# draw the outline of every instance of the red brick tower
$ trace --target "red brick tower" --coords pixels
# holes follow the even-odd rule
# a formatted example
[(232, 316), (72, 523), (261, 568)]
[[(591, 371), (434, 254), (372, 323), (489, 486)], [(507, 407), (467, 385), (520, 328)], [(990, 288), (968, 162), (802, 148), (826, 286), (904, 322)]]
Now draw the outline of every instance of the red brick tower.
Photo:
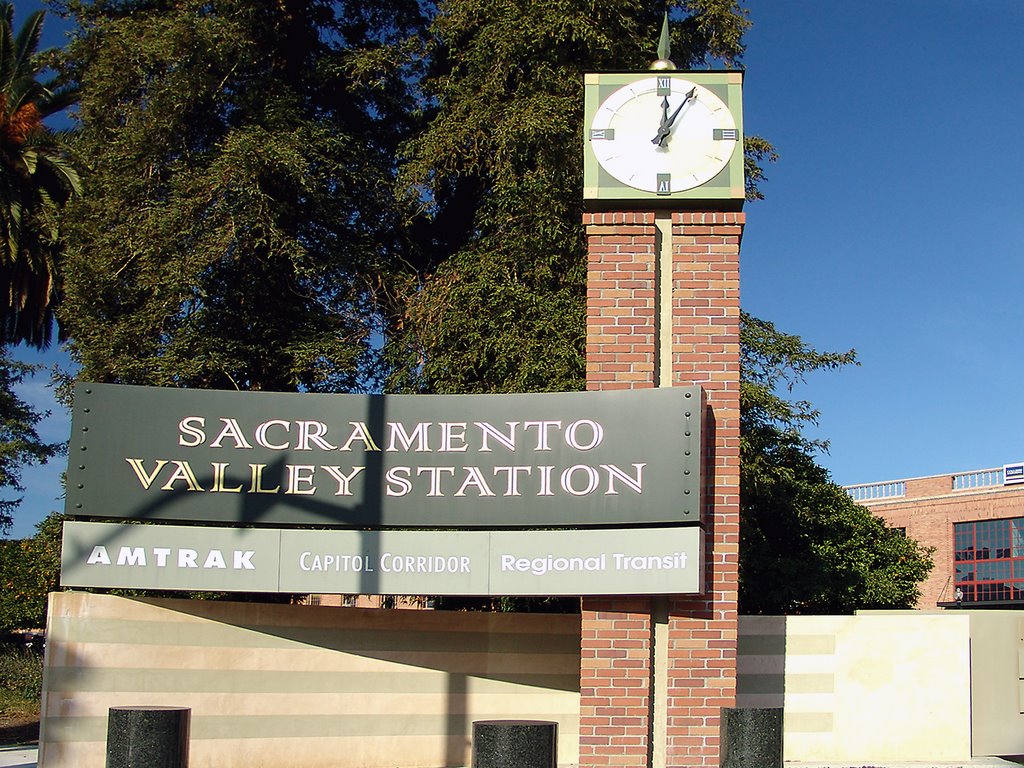
[[(581, 766), (718, 766), (720, 708), (735, 705), (739, 523), (739, 301), (738, 256), (745, 215), (736, 212), (636, 210), (585, 214), (589, 248), (587, 365), (588, 388), (593, 390), (700, 384), (707, 395), (703, 525), (706, 532), (706, 592), (700, 596), (584, 598), (583, 609), (581, 692)], [(659, 296), (669, 305), (659, 309)]]
[(705, 395), (701, 515), (705, 557), (704, 585), (699, 594), (584, 598), (582, 611), (580, 765), (586, 767), (691, 768), (720, 765), (721, 708), (735, 706), (739, 529), (739, 251), (743, 227), (742, 72), (677, 72), (669, 57), (667, 14), (657, 60), (648, 73), (591, 74), (585, 81), (584, 197), (591, 212), (584, 215), (588, 244), (587, 386), (591, 390), (701, 385)]

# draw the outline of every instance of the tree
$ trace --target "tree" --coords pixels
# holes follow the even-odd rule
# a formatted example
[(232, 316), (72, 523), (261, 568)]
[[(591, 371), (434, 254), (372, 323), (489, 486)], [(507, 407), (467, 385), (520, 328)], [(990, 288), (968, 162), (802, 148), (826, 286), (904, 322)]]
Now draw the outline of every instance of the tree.
[(788, 400), (780, 392), (790, 391), (810, 372), (836, 369), (856, 362), (854, 353), (821, 353), (806, 345), (798, 336), (783, 333), (770, 323), (743, 314), (741, 329), (741, 514), (740, 611), (748, 614), (847, 613), (859, 608), (911, 608), (919, 597), (918, 586), (932, 568), (931, 552), (892, 529), (852, 500), (815, 460), (816, 452), (827, 449), (827, 443), (806, 437), (802, 429), (817, 423), (818, 413), (808, 402)]
[(385, 43), (408, 35), (418, 22), (417, 4), (287, 0), (269, 5), (258, 0), (96, 2), (70, 0), (63, 7), (81, 26), (62, 63), (66, 75), (81, 86), (80, 129), (74, 143), (89, 193), (67, 209), (66, 304), (61, 315), (84, 379), (123, 383), (257, 390), (351, 391), (371, 386), (376, 316), (371, 297), (401, 246), (399, 213), (391, 195), (396, 138), (409, 118), (403, 67), (388, 65)]
[(59, 590), (61, 543), (63, 516), (57, 513), (52, 513), (37, 525), (37, 532), (34, 537), (22, 540), (0, 540), (0, 622), (0, 633), (15, 629), (40, 628), (45, 626), (48, 593)]
[[(38, 371), (37, 367), (16, 361), (9, 357), (6, 351), (0, 348), (0, 488), (19, 492), (24, 490), (21, 481), (21, 470), (27, 464), (46, 461), (64, 450), (63, 445), (43, 442), (37, 431), (37, 425), (46, 414), (37, 411), (18, 395), (16, 388), (26, 377)], [(20, 504), (21, 498), (1, 498), (0, 503), (0, 533), (6, 532), (12, 524), (12, 513)]]
[[(66, 77), (81, 86), (80, 132), (74, 143), (90, 193), (67, 208), (66, 299), (60, 313), (84, 379), (169, 386), (346, 392), (376, 385), (374, 362), (382, 355), (390, 391), (447, 393), (574, 390), (584, 382), (585, 247), (582, 220), (582, 72), (646, 67), (653, 58), (662, 11), (635, 0), (498, 2), (452, 0), (437, 6), (412, 2), (286, 0), (269, 6), (256, 0), (65, 0), (82, 27), (63, 64)], [(892, 534), (850, 501), (813, 459), (820, 446), (800, 432), (817, 417), (809, 404), (788, 401), (776, 390), (812, 371), (852, 363), (852, 354), (818, 353), (765, 323), (744, 317), (742, 398), (744, 519), (743, 602), (748, 610), (847, 610), (855, 606), (906, 604), (927, 568), (926, 552)], [(673, 0), (673, 58), (680, 67), (739, 64), (748, 21), (737, 0)], [(774, 157), (770, 143), (752, 136), (747, 143), (749, 198), (759, 197), (760, 162)]]
[[(584, 382), (585, 242), (582, 220), (582, 168), (583, 72), (593, 70), (646, 69), (655, 58), (663, 7), (635, 1), (489, 3), (478, 0), (449, 0), (433, 18), (428, 54), (433, 62), (423, 86), (434, 106), (424, 129), (405, 144), (401, 179), (422, 209), (414, 241), (418, 243), (413, 272), (397, 298), (387, 350), (392, 367), (391, 387), (401, 391), (449, 393), (573, 390)], [(735, 66), (743, 52), (742, 35), (750, 24), (736, 0), (694, 0), (674, 3), (672, 57), (680, 68), (706, 66), (712, 62)]]
[(76, 99), (76, 89), (37, 79), (44, 66), (37, 52), (44, 16), (41, 10), (30, 15), (16, 35), (13, 29), (14, 6), (4, 1), (0, 6), (0, 284), (7, 294), (0, 306), (0, 342), (6, 344), (23, 342), (36, 347), (45, 347), (50, 343), (58, 286), (57, 262), (61, 241), (54, 221), (57, 209), (81, 189), (79, 179), (62, 146), (62, 136), (43, 125), (44, 119), (68, 107)]
[[(418, 271), (402, 296), (388, 349), (394, 367), (391, 384), (401, 390), (452, 393), (581, 389), (584, 378), (585, 245), (582, 226), (581, 174), (582, 71), (645, 68), (652, 58), (661, 11), (624, 3), (521, 3), (495, 6), (472, 0), (452, 0), (434, 17), (431, 53), (436, 62), (425, 85), (437, 108), (423, 131), (406, 144), (402, 179), (413, 189), (426, 217), (419, 229)], [(799, 431), (817, 418), (810, 404), (789, 401), (775, 393), (778, 384), (799, 380), (806, 372), (853, 363), (853, 354), (822, 354), (748, 316), (744, 320), (743, 446), (744, 536), (741, 603), (749, 610), (850, 610), (854, 607), (913, 604), (917, 583), (928, 572), (928, 557), (912, 542), (900, 538), (852, 502), (813, 459), (820, 446)], [(681, 68), (739, 63), (749, 22), (738, 3), (726, 0), (673, 4), (686, 15), (673, 24), (672, 57)], [(748, 199), (761, 198), (762, 161), (776, 159), (771, 145), (757, 136), (747, 138)], [(799, 566), (805, 570), (798, 578), (785, 569)]]

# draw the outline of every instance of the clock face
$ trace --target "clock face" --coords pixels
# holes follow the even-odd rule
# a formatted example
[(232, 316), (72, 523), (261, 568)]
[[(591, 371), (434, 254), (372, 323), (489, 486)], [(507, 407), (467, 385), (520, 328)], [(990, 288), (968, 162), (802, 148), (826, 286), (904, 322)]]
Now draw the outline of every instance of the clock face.
[(685, 78), (659, 75), (637, 80), (618, 89), (605, 99), (596, 110), (589, 129), (589, 143), (601, 167), (619, 182), (641, 191), (667, 195), (692, 189), (708, 182), (727, 166), (739, 142), (739, 133), (734, 118), (727, 105), (710, 90)]

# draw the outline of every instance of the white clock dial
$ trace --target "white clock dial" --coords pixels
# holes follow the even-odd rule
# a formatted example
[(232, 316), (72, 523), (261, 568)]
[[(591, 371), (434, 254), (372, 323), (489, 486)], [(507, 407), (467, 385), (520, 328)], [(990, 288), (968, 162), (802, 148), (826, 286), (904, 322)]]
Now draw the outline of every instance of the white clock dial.
[(692, 189), (708, 182), (726, 166), (736, 149), (739, 137), (734, 118), (726, 104), (710, 90), (681, 77), (653, 76), (626, 85), (612, 93), (597, 109), (589, 131), (590, 145), (600, 165), (618, 181), (636, 189), (657, 194), (669, 194)]

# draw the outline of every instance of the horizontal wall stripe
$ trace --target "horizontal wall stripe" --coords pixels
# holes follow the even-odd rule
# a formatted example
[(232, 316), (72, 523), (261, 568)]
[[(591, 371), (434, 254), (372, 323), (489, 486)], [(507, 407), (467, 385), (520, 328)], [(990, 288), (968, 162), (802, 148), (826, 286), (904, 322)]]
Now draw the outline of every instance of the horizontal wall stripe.
[[(262, 648), (206, 647), (201, 654), (189, 655), (189, 669), (218, 669), (222, 668), (276, 670), (360, 671), (389, 674), (415, 667), (453, 674), (473, 674), (518, 672), (525, 668), (542, 673), (560, 673), (579, 667), (579, 650), (569, 654), (531, 653), (529, 649), (495, 656), (484, 651), (454, 654), (441, 652), (394, 651), (377, 654), (373, 657), (342, 652), (327, 654), (316, 648)], [(174, 667), (179, 650), (174, 645), (155, 645), (135, 646), (122, 643), (59, 643), (59, 651), (65, 657), (59, 660), (59, 666), (76, 667), (98, 667), (107, 665), (125, 668)]]
[(785, 698), (782, 692), (762, 694), (737, 692), (737, 697), (736, 706), (740, 708), (754, 708), (777, 707), (783, 707), (785, 703)]
[(738, 645), (737, 652), (739, 656), (750, 655), (787, 655), (791, 656), (806, 655), (830, 655), (835, 653), (835, 639), (834, 635), (810, 634), (804, 635), (793, 633), (787, 635), (779, 634), (767, 634), (745, 635), (740, 633), (738, 637)]
[(834, 714), (827, 712), (794, 712), (788, 709), (784, 713), (784, 728), (786, 732), (799, 733), (829, 733), (833, 730)]
[(830, 674), (790, 674), (786, 676), (785, 690), (786, 694), (810, 694), (833, 693), (835, 686), (835, 677)]
[[(368, 739), (410, 736), (463, 736), (466, 732), (466, 719), (460, 716), (452, 718), (436, 715), (412, 715), (398, 718), (358, 715), (283, 716), (226, 715), (220, 716), (191, 717), (189, 738), (198, 740), (217, 739), (314, 739), (344, 737), (359, 737)], [(79, 741), (106, 742), (107, 717), (68, 717), (64, 718), (47, 718), (46, 723), (48, 741), (61, 743)], [(548, 718), (559, 723), (559, 736), (574, 734), (572, 717)], [(474, 718), (481, 720), (505, 718), (504, 713), (482, 713)]]
[(440, 696), (433, 694), (405, 694), (400, 696), (384, 693), (361, 694), (313, 693), (303, 692), (257, 696), (244, 692), (222, 693), (182, 693), (171, 696), (162, 692), (87, 692), (77, 691), (71, 696), (50, 696), (45, 714), (49, 717), (71, 717), (106, 716), (111, 706), (158, 706), (172, 704), (190, 708), (194, 716), (221, 714), (248, 715), (264, 715), (280, 713), (288, 715), (321, 714), (325, 712), (399, 717), (409, 714), (471, 715), (476, 719), (478, 712), (501, 712), (503, 718), (527, 710), (532, 716), (546, 718), (557, 715), (574, 715), (578, 709), (578, 693), (541, 691), (530, 695), (512, 696), (502, 693), (475, 693)]
[(741, 634), (749, 635), (762, 634), (782, 634), (786, 632), (787, 617), (783, 616), (749, 615), (740, 615), (739, 620)]
[(737, 657), (737, 674), (741, 676), (748, 674), (785, 674), (787, 659), (784, 655), (744, 655)]
[(746, 674), (737, 676), (736, 689), (737, 695), (762, 694), (784, 694), (786, 678), (784, 674)]
[[(203, 624), (211, 621), (231, 623), (238, 626), (258, 627), (267, 631), (294, 627), (331, 629), (336, 630), (340, 627), (347, 631), (368, 630), (383, 632), (408, 630), (410, 626), (409, 612), (405, 610), (386, 611), (370, 608), (341, 608), (166, 598), (118, 598), (118, 602), (98, 603), (92, 593), (70, 591), (55, 593), (60, 599), (53, 616), (82, 618), (85, 610), (89, 620), (110, 619), (124, 620), (127, 611), (131, 612), (132, 620)], [(578, 633), (581, 620), (579, 614), (507, 614), (499, 613), (427, 610), (418, 612), (415, 624), (419, 630), (450, 633), (491, 631), (508, 634), (555, 633)]]
[(431, 693), (437, 695), (450, 695), (454, 692), (499, 692), (511, 695), (522, 695), (530, 692), (522, 687), (553, 688), (559, 690), (578, 689), (578, 678), (567, 675), (541, 675), (524, 672), (509, 675), (505, 680), (427, 672), (406, 672), (394, 675), (360, 672), (227, 670), (82, 668), (50, 667), (47, 689), (54, 692), (69, 691), (113, 691), (212, 692), (289, 693), (299, 690), (312, 693)]
[(745, 674), (737, 676), (737, 694), (763, 694), (784, 693), (788, 696), (794, 694), (808, 694), (833, 693), (835, 684), (834, 676), (830, 674), (777, 674)]
[[(419, 651), (468, 652), (484, 648), (493, 653), (513, 653), (525, 648), (535, 653), (578, 653), (578, 641), (575, 635), (543, 634), (515, 634), (472, 632), (426, 632), (407, 629), (399, 634), (373, 630), (358, 631), (302, 628), (262, 628), (258, 626), (231, 626), (213, 623), (195, 625), (148, 621), (130, 621), (132, 644), (173, 645), (191, 647), (212, 647), (230, 645), (243, 648), (285, 648), (308, 647), (373, 655), (379, 652), (413, 650)], [(87, 643), (111, 643), (124, 639), (124, 621), (91, 618), (87, 621), (70, 622), (65, 620), (56, 623), (48, 637), (58, 641)]]
[(786, 651), (786, 634), (753, 634), (747, 635), (740, 632), (737, 639), (737, 652), (738, 656), (749, 655), (784, 655)]

